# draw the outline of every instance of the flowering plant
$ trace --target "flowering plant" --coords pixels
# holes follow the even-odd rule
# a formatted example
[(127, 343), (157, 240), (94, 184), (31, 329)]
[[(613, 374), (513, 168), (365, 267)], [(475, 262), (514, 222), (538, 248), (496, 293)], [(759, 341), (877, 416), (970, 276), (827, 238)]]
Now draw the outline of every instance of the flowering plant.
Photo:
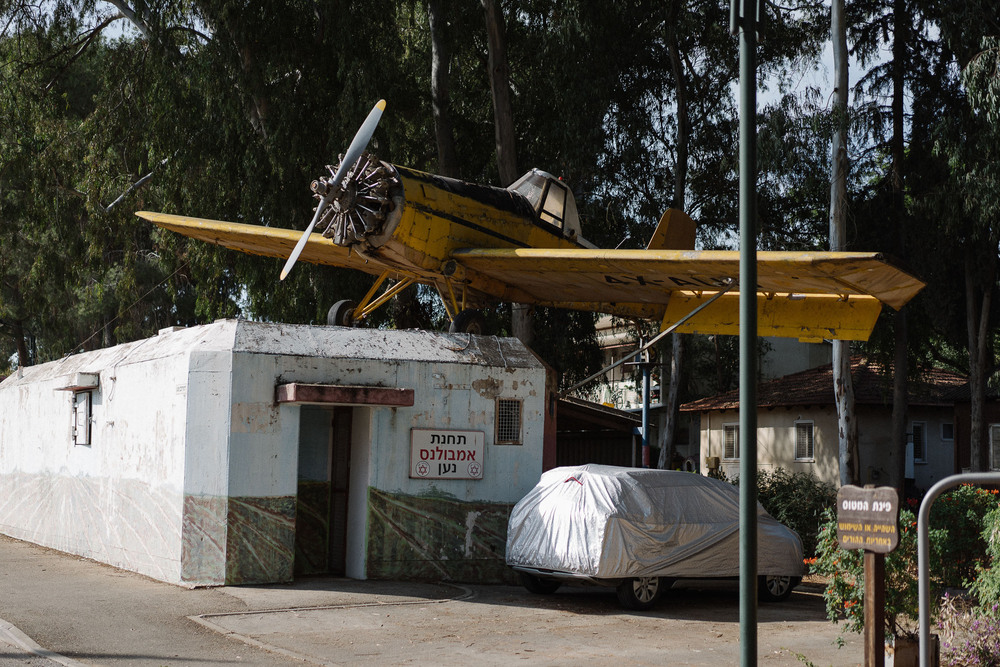
[[(864, 631), (864, 583), (863, 550), (842, 550), (837, 541), (837, 524), (835, 512), (829, 510), (825, 515), (825, 521), (820, 530), (816, 559), (811, 568), (811, 573), (827, 577), (827, 587), (824, 593), (828, 617), (834, 622), (844, 617), (846, 631), (860, 633)], [(887, 639), (903, 636), (913, 636), (916, 630), (914, 620), (918, 618), (917, 543), (916, 518), (910, 510), (901, 510), (899, 518), (899, 546), (885, 558), (885, 634)], [(943, 536), (938, 530), (936, 541), (932, 530), (932, 542), (940, 542)]]
[(997, 614), (999, 605), (995, 604), (989, 609), (990, 614), (983, 615), (983, 609), (973, 606), (964, 599), (945, 594), (940, 603), (938, 628), (941, 644), (943, 664), (982, 667), (1000, 667), (1000, 621)]
[[(937, 588), (969, 586), (980, 601), (979, 618), (990, 616), (982, 611), (1000, 600), (1000, 567), (986, 568), (983, 564), (988, 553), (994, 564), (1000, 564), (1000, 510), (996, 492), (965, 485), (941, 497), (932, 508), (929, 535), (931, 584)], [(863, 551), (841, 549), (837, 539), (836, 513), (831, 510), (826, 513), (820, 530), (816, 561), (811, 566), (812, 573), (826, 577), (828, 584), (824, 594), (829, 618), (834, 621), (844, 618), (846, 630), (859, 633), (864, 631), (863, 597), (864, 592)], [(899, 513), (899, 546), (885, 558), (885, 633), (887, 639), (915, 634), (915, 622), (918, 617), (917, 527), (915, 513), (919, 503), (910, 501)]]

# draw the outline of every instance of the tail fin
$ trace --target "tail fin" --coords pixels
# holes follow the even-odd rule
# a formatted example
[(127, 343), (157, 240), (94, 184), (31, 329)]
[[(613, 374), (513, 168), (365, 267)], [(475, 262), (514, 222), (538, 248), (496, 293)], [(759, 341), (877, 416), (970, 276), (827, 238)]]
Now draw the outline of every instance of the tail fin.
[(682, 211), (677, 209), (667, 209), (661, 217), (656, 228), (653, 233), (647, 246), (651, 250), (693, 250), (695, 245), (695, 222)]

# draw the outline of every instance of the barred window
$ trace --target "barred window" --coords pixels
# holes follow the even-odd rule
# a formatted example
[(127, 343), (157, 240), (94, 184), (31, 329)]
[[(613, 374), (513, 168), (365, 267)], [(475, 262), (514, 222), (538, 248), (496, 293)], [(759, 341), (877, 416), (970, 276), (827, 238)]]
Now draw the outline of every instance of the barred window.
[(724, 424), (724, 459), (739, 459), (739, 424)]
[(496, 427), (496, 444), (522, 444), (522, 401), (518, 399), (506, 399), (500, 398), (497, 402)]
[(795, 422), (795, 456), (796, 460), (814, 460), (815, 456), (814, 451), (814, 424), (812, 421)]
[(916, 462), (926, 462), (926, 422), (913, 422), (911, 425), (913, 448), (913, 460)]
[(92, 394), (90, 391), (74, 392), (72, 420), (73, 445), (91, 446)]
[(990, 455), (990, 465), (992, 471), (1000, 470), (1000, 424), (989, 424)]

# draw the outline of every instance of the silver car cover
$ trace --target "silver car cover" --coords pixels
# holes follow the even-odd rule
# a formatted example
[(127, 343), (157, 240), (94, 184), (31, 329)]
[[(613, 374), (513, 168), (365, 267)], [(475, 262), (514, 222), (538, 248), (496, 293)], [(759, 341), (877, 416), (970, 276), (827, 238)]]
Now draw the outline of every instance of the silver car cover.
[[(513, 566), (595, 578), (658, 576), (686, 578), (739, 576), (739, 489), (726, 482), (686, 472), (593, 465), (556, 468), (544, 473), (536, 486), (513, 509), (508, 526), (506, 563)], [(804, 571), (802, 545), (798, 535), (768, 515), (758, 503), (758, 574), (801, 576)]]

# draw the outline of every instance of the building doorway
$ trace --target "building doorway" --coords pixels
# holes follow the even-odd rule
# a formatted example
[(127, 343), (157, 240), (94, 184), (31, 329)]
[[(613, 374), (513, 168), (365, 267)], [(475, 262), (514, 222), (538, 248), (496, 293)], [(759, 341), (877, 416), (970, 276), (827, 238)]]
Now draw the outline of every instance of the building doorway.
[(303, 405), (300, 410), (298, 474), (296, 514), (294, 575), (328, 574), (345, 575), (347, 547), (347, 529), (353, 408), (344, 406), (326, 407)]

